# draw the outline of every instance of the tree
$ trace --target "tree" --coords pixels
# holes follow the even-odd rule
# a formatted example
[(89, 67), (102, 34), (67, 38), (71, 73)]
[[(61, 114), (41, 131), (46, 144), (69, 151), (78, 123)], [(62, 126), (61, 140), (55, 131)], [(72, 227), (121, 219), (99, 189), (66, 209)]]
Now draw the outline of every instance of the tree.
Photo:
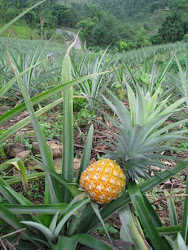
[(147, 36), (147, 32), (146, 31), (142, 26), (139, 31), (136, 32), (135, 37), (136, 46), (139, 47), (143, 47), (151, 45), (151, 42), (148, 40), (146, 34)]
[(91, 45), (94, 46), (98, 45), (102, 47), (105, 47), (110, 44), (113, 45), (120, 39), (119, 33), (116, 24), (116, 18), (110, 15), (106, 14), (105, 14), (102, 19), (98, 22), (97, 22), (92, 31), (92, 35), (90, 41)]
[(6, 11), (5, 17), (5, 21), (9, 22), (11, 20), (16, 17), (19, 13), (18, 9), (17, 9), (13, 7), (8, 7), (8, 9)]
[(32, 41), (32, 35), (31, 31), (36, 23), (37, 17), (35, 12), (33, 11), (28, 12), (30, 13), (25, 14), (24, 18), (26, 22), (30, 29), (30, 37)]
[(188, 42), (188, 34), (185, 34), (183, 38), (184, 43), (185, 42)]
[[(115, 45), (115, 44), (120, 38), (119, 32), (118, 29), (118, 22), (116, 18), (112, 15), (102, 10), (95, 6), (91, 6), (87, 7), (84, 7), (87, 8), (87, 13), (88, 18), (79, 22), (78, 25), (79, 28), (82, 28), (81, 33), (82, 36), (84, 36), (89, 46), (98, 46), (105, 47), (109, 45), (110, 44)], [(84, 12), (86, 11), (86, 9), (85, 8)]]
[[(44, 42), (43, 43), (44, 30), (44, 23), (45, 19), (50, 19), (52, 18), (51, 11), (51, 4), (55, 3), (54, 2), (53, 0), (49, 0), (42, 5), (43, 6), (39, 5), (38, 10), (38, 12), (40, 21), (41, 33), (41, 44), (43, 48)], [(40, 0), (38, 0), (39, 3)]]
[(151, 35), (149, 39), (153, 45), (161, 44), (162, 42), (162, 38), (163, 37), (159, 36), (159, 34), (155, 34)]
[(174, 12), (168, 16), (162, 25), (161, 29), (159, 29), (159, 35), (162, 39), (162, 41), (166, 43), (167, 42), (174, 42), (182, 40), (184, 35), (186, 32), (186, 23), (188, 22), (183, 22), (179, 13), (178, 12)]
[(81, 28), (81, 35), (85, 37), (86, 41), (89, 41), (92, 35), (92, 32), (93, 28), (97, 22), (97, 19), (95, 18), (88, 18), (85, 20), (83, 20), (78, 23), (78, 28)]
[(58, 26), (62, 26), (75, 27), (77, 23), (78, 19), (77, 13), (76, 9), (72, 6), (70, 6), (70, 7), (64, 4), (63, 4), (58, 3), (53, 6), (52, 11), (53, 18), (55, 18)]
[(71, 19), (70, 25), (73, 29), (74, 26), (75, 28), (78, 21), (78, 13), (74, 6), (71, 6), (69, 10), (70, 12), (70, 21)]
[(121, 38), (122, 39), (128, 41), (133, 41), (134, 39), (134, 35), (135, 35), (133, 31), (134, 30), (131, 30), (127, 25), (126, 27), (124, 23), (119, 23), (118, 26), (118, 31)]
[(4, 19), (4, 13), (3, 2), (4, 1), (0, 0), (0, 21), (1, 23)]

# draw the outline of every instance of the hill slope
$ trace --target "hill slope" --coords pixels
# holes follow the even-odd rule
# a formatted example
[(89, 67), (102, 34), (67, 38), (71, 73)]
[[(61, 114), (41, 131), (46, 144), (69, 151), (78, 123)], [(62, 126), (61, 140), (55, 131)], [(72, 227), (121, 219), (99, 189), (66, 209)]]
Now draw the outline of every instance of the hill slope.
[(64, 0), (59, 0), (59, 2), (69, 5), (74, 2), (75, 7), (80, 10), (86, 5), (90, 5), (91, 4), (96, 5), (100, 8), (114, 15), (118, 19), (124, 22), (129, 27), (134, 29), (135, 27), (139, 28), (141, 26), (145, 26), (145, 29), (149, 32), (155, 33), (164, 21), (169, 12), (171, 4), (177, 0), (148, 0), (120, 0), (70, 0), (72, 1)]
[(140, 13), (144, 13), (144, 14), (148, 13), (152, 13), (158, 10), (169, 10), (171, 4), (176, 1), (174, 0), (138, 0), (109, 0), (70, 0), (72, 1), (64, 0), (59, 0), (60, 3), (63, 3), (68, 5), (72, 3), (74, 3), (77, 5), (81, 5), (88, 4), (86, 5), (92, 4), (97, 5), (104, 9), (105, 10), (110, 12), (114, 15), (119, 19), (123, 19), (128, 16), (134, 16)]

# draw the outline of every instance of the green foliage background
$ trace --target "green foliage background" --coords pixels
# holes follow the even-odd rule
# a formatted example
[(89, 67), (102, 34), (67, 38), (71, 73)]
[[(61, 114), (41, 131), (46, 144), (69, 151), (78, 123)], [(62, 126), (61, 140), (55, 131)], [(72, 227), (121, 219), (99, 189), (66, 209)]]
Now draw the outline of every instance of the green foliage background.
[[(82, 0), (78, 1), (56, 0), (47, 0), (43, 8), (39, 7), (25, 15), (23, 20), (19, 21), (19, 25), (27, 35), (20, 36), (23, 38), (37, 39), (41, 34), (41, 21), (43, 19), (44, 39), (48, 39), (55, 35), (55, 28), (71, 28), (78, 29), (82, 28), (80, 35), (87, 43), (87, 47), (94, 49), (96, 51), (106, 47), (110, 44), (115, 50), (120, 52), (142, 47), (149, 46), (155, 44), (160, 44), (179, 41), (183, 40), (186, 41), (186, 36), (188, 32), (188, 4), (186, 0), (171, 0), (159, 1), (153, 0), (149, 1), (143, 0), (129, 0), (125, 1), (121, 0)], [(27, 1), (19, 0), (15, 1), (11, 0), (0, 0), (0, 26), (8, 22), (26, 8), (38, 1), (32, 0)], [(12, 31), (18, 37), (16, 30), (20, 30), (16, 26)]]

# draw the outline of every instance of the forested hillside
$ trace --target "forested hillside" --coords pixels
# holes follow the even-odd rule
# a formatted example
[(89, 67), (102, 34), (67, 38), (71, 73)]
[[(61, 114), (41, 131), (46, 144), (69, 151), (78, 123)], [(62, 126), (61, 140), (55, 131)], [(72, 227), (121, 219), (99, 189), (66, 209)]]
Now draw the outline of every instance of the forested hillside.
[(73, 0), (70, 1), (66, 0), (60, 0), (58, 1), (65, 4), (69, 4), (73, 3), (78, 6), (83, 6), (86, 4), (91, 4), (99, 6), (105, 10), (107, 10), (110, 12), (119, 19), (123, 19), (128, 16), (133, 16), (137, 14), (142, 12), (147, 13), (152, 13), (157, 10), (168, 10), (172, 4), (176, 0), (149, 0), (151, 1), (145, 0), (117, 0), (77, 0), (79, 1)]
[[(87, 46), (96, 49), (105, 48), (109, 43), (116, 51), (123, 51), (155, 44), (159, 44), (187, 40), (188, 26), (188, 0), (149, 0), (100, 0), (81, 0), (77, 1), (59, 0), (47, 0), (44, 6), (36, 9), (24, 16), (24, 21), (31, 31), (35, 28), (39, 36), (49, 39), (54, 33), (55, 28), (65, 27), (77, 29), (82, 28), (80, 35), (87, 42)], [(17, 15), (24, 9), (32, 5), (38, 1), (35, 0), (0, 0), (0, 24), (8, 22)]]
[(167, 9), (174, 0), (158, 0), (160, 1), (153, 0), (147, 1), (149, 0), (125, 0), (127, 1), (121, 0), (93, 0), (93, 3), (96, 4), (100, 4), (104, 9), (108, 9), (109, 10), (117, 17), (124, 20), (125, 16), (133, 16), (141, 12), (148, 13), (152, 13), (157, 10), (166, 9)]

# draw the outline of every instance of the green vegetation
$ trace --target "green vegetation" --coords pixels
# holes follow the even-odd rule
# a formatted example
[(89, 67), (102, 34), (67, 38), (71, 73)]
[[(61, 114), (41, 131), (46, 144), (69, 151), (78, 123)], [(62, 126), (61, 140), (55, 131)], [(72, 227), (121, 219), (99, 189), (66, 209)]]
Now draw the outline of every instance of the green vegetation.
[[(12, 26), (12, 37), (16, 36), (21, 30), (22, 34), (21, 38), (26, 38), (35, 39), (39, 36), (44, 39), (50, 39), (55, 33), (55, 28), (60, 27), (77, 29), (82, 28), (80, 35), (87, 43), (87, 47), (92, 50), (97, 51), (110, 45), (117, 51), (122, 52), (136, 48), (145, 47), (154, 44), (159, 44), (179, 41), (183, 40), (186, 41), (186, 37), (188, 30), (188, 17), (187, 0), (148, 1), (144, 0), (136, 1), (108, 1), (104, 0), (82, 1), (65, 1), (47, 0), (42, 9), (40, 6), (27, 13), (20, 24), (20, 29)], [(7, 1), (1, 0), (0, 7), (1, 25), (9, 21), (27, 7), (31, 6), (36, 1), (23, 1), (19, 0), (15, 1), (9, 0)]]
[[(36, 28), (31, 31), (28, 26), (24, 25), (12, 25), (9, 33), (8, 31), (4, 33), (4, 36), (8, 36), (12, 38), (27, 39), (29, 39), (32, 35), (33, 39), (38, 39), (41, 37), (38, 34), (38, 30)], [(0, 24), (0, 28), (4, 27), (2, 26), (4, 25)]]
[[(92, 1), (93, 6), (81, 1), (68, 5), (68, 1), (62, 5), (56, 1), (41, 2), (32, 7), (33, 1), (8, 1), (0, 0), (1, 21), (6, 23), (16, 15), (25, 11), (0, 29), (0, 34), (6, 36), (9, 29), (16, 27), (26, 27), (23, 32), (25, 39), (0, 37), (0, 235), (0, 245), (5, 248), (32, 249), (68, 249), (75, 250), (85, 245), (93, 249), (110, 250), (114, 249), (112, 237), (117, 237), (122, 240), (122, 245), (128, 243), (132, 249), (176, 250), (188, 248), (188, 180), (187, 175), (188, 165), (187, 154), (188, 120), (187, 114), (188, 102), (188, 85), (187, 78), (188, 45), (185, 41), (186, 21), (181, 5), (182, 1), (152, 1), (148, 4), (144, 0), (134, 9), (135, 1), (119, 1), (122, 5), (122, 11), (127, 8), (126, 17), (135, 16), (146, 10), (147, 14), (169, 5), (174, 10), (179, 8), (182, 12), (178, 20), (172, 12), (164, 22), (172, 26), (170, 33), (164, 31), (166, 24), (161, 27), (158, 38), (163, 42), (182, 40), (175, 43), (163, 44), (153, 46), (146, 26), (132, 29), (123, 26), (124, 19), (120, 14), (120, 5), (112, 12), (114, 1), (108, 1), (111, 14), (106, 10), (107, 1)], [(83, 27), (82, 36), (86, 38), (90, 50), (76, 50), (63, 44), (64, 40), (49, 39), (55, 28), (62, 25), (74, 28)], [(6, 148), (10, 142), (28, 145), (29, 153), (24, 159), (18, 154), (9, 157)], [(48, 142), (55, 139), (61, 147), (59, 159), (60, 167), (56, 166), (54, 153)], [(92, 235), (96, 230), (109, 239), (109, 245)], [(112, 193), (118, 193), (120, 179), (126, 181), (126, 185), (112, 202)], [(111, 202), (98, 204), (92, 199), (93, 195)], [(31, 40), (31, 32), (36, 29), (41, 40)], [(109, 219), (113, 215), (119, 220), (117, 229)], [(32, 142), (37, 142), (39, 152), (35, 153)], [(173, 190), (174, 180), (178, 180), (177, 188)], [(93, 177), (92, 181), (88, 183), (88, 178)], [(76, 12), (75, 19), (70, 16)], [(89, 174), (84, 176), (86, 168)], [(104, 159), (99, 164), (98, 159)], [(165, 209), (165, 215), (160, 213)], [(89, 191), (85, 192), (88, 184)], [(79, 162), (76, 167), (75, 160)], [(117, 169), (113, 167), (118, 164)]]

